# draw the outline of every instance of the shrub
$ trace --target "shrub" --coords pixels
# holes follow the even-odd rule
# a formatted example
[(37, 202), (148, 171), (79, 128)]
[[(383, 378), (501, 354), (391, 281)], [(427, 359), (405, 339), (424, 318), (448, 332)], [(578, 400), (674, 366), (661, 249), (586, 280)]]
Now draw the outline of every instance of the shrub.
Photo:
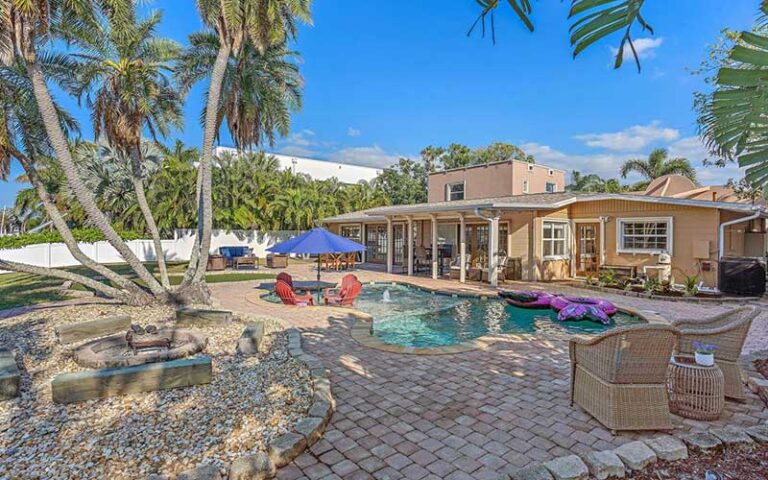
[(685, 295), (688, 296), (695, 296), (699, 291), (698, 287), (699, 279), (698, 275), (694, 275), (690, 276), (686, 276), (684, 281)]
[(645, 279), (644, 288), (647, 293), (651, 294), (655, 291), (660, 287), (660, 284), (658, 279), (654, 277), (653, 277)]
[(611, 269), (608, 269), (601, 272), (599, 276), (599, 284), (602, 286), (613, 286), (617, 283), (616, 275), (615, 271)]
[[(45, 231), (33, 233), (28, 233), (12, 236), (4, 236), (0, 237), (0, 249), (8, 249), (19, 248), (32, 245), (51, 243), (59, 243), (63, 242), (62, 238), (58, 231)], [(94, 228), (83, 228), (81, 229), (72, 229), (73, 237), (79, 242), (88, 243), (93, 243), (104, 240), (103, 234), (98, 230)], [(131, 231), (118, 231), (119, 235), (125, 240), (133, 240), (145, 238), (145, 234)]]

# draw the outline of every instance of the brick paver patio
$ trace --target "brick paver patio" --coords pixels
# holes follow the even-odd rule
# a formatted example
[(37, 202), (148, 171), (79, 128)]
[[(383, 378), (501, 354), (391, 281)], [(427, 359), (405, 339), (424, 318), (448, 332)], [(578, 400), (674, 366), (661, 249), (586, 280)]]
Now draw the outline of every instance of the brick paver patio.
[[(301, 330), (305, 349), (322, 358), (329, 370), (338, 408), (323, 439), (290, 465), (279, 471), (279, 479), (449, 479), (499, 479), (506, 473), (534, 462), (572, 453), (609, 449), (651, 433), (624, 433), (614, 436), (578, 407), (569, 406), (569, 362), (566, 341), (528, 336), (509, 336), (486, 349), (453, 355), (423, 356), (396, 354), (370, 349), (356, 342), (350, 335), (351, 322), (340, 309), (286, 307), (253, 302), (253, 283), (212, 285), (214, 296), (220, 305), (240, 312), (273, 316)], [(755, 396), (743, 404), (727, 402), (726, 411), (719, 422), (705, 423), (675, 418), (679, 430), (697, 430), (727, 423), (753, 425), (768, 419), (768, 412)], [(644, 310), (654, 310), (667, 317), (709, 315), (728, 307), (667, 302), (603, 295), (617, 303)], [(357, 274), (364, 280), (407, 280), (404, 276), (362, 271)], [(315, 272), (303, 264), (289, 267), (295, 278), (313, 279)], [(412, 282), (427, 286), (457, 287), (458, 283), (413, 277)], [(754, 330), (765, 333), (766, 314), (756, 320)], [(556, 285), (534, 285), (566, 293), (570, 288)], [(761, 333), (753, 347), (768, 348)], [(324, 280), (339, 280), (341, 273), (324, 274)], [(463, 288), (478, 291), (489, 287), (469, 285)]]

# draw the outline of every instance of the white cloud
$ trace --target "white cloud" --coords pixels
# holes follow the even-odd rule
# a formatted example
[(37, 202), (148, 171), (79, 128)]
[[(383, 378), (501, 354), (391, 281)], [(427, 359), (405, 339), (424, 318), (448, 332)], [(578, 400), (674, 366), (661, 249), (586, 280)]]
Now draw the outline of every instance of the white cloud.
[(328, 160), (345, 163), (380, 168), (389, 166), (397, 162), (401, 156), (389, 153), (377, 145), (367, 147), (351, 147), (342, 149), (332, 153), (328, 156)]
[(357, 137), (361, 135), (361, 130), (351, 127), (349, 127), (347, 131), (347, 135), (350, 137)]
[(628, 159), (643, 155), (642, 154), (622, 153), (603, 153), (582, 155), (565, 153), (549, 146), (531, 142), (520, 146), (527, 153), (533, 155), (537, 163), (569, 171), (577, 170), (584, 174), (594, 173), (607, 178), (613, 178), (617, 177), (622, 163)]
[(315, 137), (315, 132), (309, 129), (305, 129), (298, 132), (291, 133), (286, 139), (285, 142), (287, 145), (291, 145), (304, 147), (308, 147), (317, 144), (313, 137)]
[(706, 159), (713, 161), (716, 160), (709, 153), (704, 145), (698, 136), (683, 137), (677, 141), (670, 144), (668, 148), (670, 157), (682, 157), (687, 158), (696, 169), (698, 182), (705, 185), (725, 184), (731, 178), (738, 181), (744, 176), (744, 169), (740, 168), (736, 162), (728, 162), (725, 167), (709, 166), (704, 166), (702, 162)]
[[(633, 41), (634, 48), (638, 55), (642, 59), (650, 59), (655, 57), (656, 53), (656, 49), (662, 45), (663, 41), (663, 37), (655, 38), (647, 38), (639, 38)], [(623, 50), (623, 60), (633, 60), (634, 58), (631, 47), (628, 43)], [(618, 48), (610, 47), (613, 56), (615, 57), (618, 52)]]
[(662, 127), (660, 121), (654, 121), (646, 125), (636, 125), (617, 132), (603, 133), (594, 133), (578, 135), (575, 138), (584, 142), (587, 146), (594, 147), (601, 147), (609, 150), (622, 151), (636, 151), (656, 142), (662, 141), (667, 142), (673, 141), (679, 138), (679, 131), (676, 129)]

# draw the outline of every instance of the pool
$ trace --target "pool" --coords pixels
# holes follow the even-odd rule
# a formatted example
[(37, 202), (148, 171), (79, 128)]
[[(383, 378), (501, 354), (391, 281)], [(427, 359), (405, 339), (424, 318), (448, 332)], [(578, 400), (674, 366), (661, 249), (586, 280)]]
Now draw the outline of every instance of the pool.
[[(501, 299), (495, 297), (486, 299), (471, 297), (444, 295), (401, 284), (366, 284), (355, 304), (355, 309), (370, 314), (373, 318), (373, 335), (384, 342), (407, 347), (436, 347), (453, 345), (483, 336), (503, 333), (520, 334), (595, 334), (620, 326), (647, 323), (642, 318), (622, 312), (616, 314), (611, 325), (607, 326), (590, 321), (570, 322), (556, 322), (556, 312), (550, 309), (528, 309), (511, 306)], [(266, 294), (265, 299), (274, 301), (278, 299)]]

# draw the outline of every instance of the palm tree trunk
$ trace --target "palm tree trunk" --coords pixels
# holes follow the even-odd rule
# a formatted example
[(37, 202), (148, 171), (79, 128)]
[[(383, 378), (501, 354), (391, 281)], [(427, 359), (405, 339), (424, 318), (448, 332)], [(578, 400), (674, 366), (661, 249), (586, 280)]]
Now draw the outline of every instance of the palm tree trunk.
[(64, 279), (84, 285), (109, 297), (123, 301), (127, 303), (132, 303), (129, 299), (127, 293), (83, 275), (78, 274), (65, 270), (34, 266), (0, 259), (0, 270), (7, 270), (17, 272)]
[(212, 167), (213, 145), (216, 136), (218, 124), (217, 117), (222, 85), (232, 47), (227, 42), (222, 40), (213, 67), (209, 86), (205, 117), (204, 135), (200, 165), (202, 214), (198, 219), (200, 240), (199, 245), (199, 255), (193, 282), (204, 282), (206, 272), (211, 241), (213, 213), (212, 196)]
[(165, 258), (159, 231), (152, 212), (147, 201), (142, 175), (142, 164), (143, 160), (140, 146), (135, 146), (131, 155), (132, 167), (132, 181), (136, 195), (137, 202), (147, 224), (147, 229), (152, 237), (157, 260), (161, 283), (166, 290), (170, 290), (170, 283)]
[(68, 147), (67, 140), (61, 128), (56, 110), (39, 63), (35, 60), (25, 62), (43, 123), (57, 158), (68, 180), (68, 184), (93, 224), (97, 228), (104, 234), (108, 242), (120, 253), (123, 258), (146, 284), (155, 296), (163, 298), (167, 297), (167, 292), (128, 247), (112, 227), (104, 214), (98, 207), (92, 195), (85, 186), (79, 174)]
[(105, 266), (98, 263), (83, 253), (57, 206), (55, 205), (43, 183), (40, 179), (34, 166), (28, 157), (10, 145), (10, 152), (20, 163), (24, 169), (29, 181), (35, 189), (49, 218), (61, 236), (64, 243), (74, 258), (84, 266), (97, 273), (130, 293), (131, 297), (143, 303), (149, 303), (150, 297), (139, 286)]
[[(180, 288), (186, 287), (193, 278), (194, 278), (197, 267), (199, 257), (201, 233), (201, 223), (198, 221), (198, 227), (190, 256), (190, 260)], [(197, 215), (199, 219), (202, 214), (202, 196), (201, 198), (202, 180), (201, 175), (198, 174), (196, 184)]]

